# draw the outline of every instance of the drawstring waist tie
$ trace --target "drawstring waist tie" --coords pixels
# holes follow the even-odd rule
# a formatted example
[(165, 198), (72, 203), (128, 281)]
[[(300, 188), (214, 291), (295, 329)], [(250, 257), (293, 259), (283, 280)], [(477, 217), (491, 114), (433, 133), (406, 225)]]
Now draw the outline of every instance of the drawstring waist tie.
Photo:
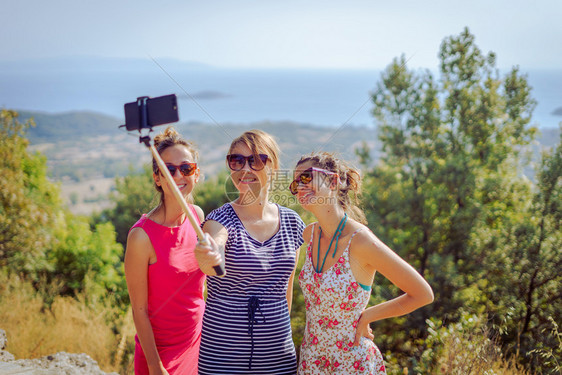
[[(260, 307), (260, 299), (255, 296), (251, 296), (248, 301), (248, 335), (250, 336), (251, 344), (251, 348), (249, 362), (249, 369), (251, 370), (252, 363), (252, 359), (254, 350), (253, 329), (255, 324), (265, 324), (266, 320), (264, 315)], [(261, 314), (261, 323), (257, 320), (257, 313)]]

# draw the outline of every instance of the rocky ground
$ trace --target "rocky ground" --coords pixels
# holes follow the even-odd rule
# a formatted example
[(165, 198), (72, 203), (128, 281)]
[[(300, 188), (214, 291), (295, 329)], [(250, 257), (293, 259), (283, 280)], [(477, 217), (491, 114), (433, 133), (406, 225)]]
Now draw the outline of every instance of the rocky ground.
[[(108, 375), (100, 369), (96, 361), (86, 354), (75, 354), (62, 352), (35, 359), (24, 359), (16, 360), (12, 354), (5, 350), (7, 342), (6, 332), (0, 329), (0, 374), (7, 375), (17, 374), (32, 375)], [(110, 373), (113, 375), (118, 375), (115, 373)]]

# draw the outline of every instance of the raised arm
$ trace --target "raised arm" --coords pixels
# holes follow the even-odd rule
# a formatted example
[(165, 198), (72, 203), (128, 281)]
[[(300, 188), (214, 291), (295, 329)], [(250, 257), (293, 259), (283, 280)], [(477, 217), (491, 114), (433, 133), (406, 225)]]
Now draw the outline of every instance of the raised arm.
[[(210, 276), (215, 276), (216, 273), (213, 267), (220, 264), (224, 267), (225, 265), (225, 245), (228, 238), (228, 233), (225, 227), (216, 221), (212, 220), (208, 220), (204, 224), (202, 229), (210, 246), (202, 246), (199, 242), (195, 249), (195, 256), (201, 271)], [(225, 268), (225, 275), (227, 271)]]

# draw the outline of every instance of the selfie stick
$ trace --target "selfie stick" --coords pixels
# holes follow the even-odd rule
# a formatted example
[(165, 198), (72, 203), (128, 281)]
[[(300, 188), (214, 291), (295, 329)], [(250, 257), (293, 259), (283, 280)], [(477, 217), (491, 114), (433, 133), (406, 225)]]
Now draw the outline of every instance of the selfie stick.
[[(148, 135), (139, 137), (139, 143), (144, 143), (150, 150), (153, 156), (156, 161), (160, 171), (164, 176), (174, 195), (192, 226), (196, 233), (200, 243), (203, 246), (210, 246), (206, 240), (203, 232), (193, 216), (185, 200), (166, 165), (156, 149), (150, 142), (150, 138)], [(146, 98), (138, 98), (137, 103), (139, 106), (139, 112), (141, 123), (141, 128), (149, 128), (152, 132), (152, 127), (148, 125), (146, 102)], [(225, 273), (222, 265), (213, 266), (217, 276), (224, 276)]]

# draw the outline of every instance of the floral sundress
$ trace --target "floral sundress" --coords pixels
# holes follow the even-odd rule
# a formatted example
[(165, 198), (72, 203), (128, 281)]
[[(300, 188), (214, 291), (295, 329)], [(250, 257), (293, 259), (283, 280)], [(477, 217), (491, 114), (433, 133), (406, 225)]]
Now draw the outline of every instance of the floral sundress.
[(299, 282), (305, 298), (306, 314), (306, 326), (301, 347), (298, 374), (370, 374), (377, 375), (386, 374), (383, 358), (379, 350), (373, 342), (366, 337), (362, 337), (359, 346), (353, 346), (356, 330), (356, 326), (362, 312), (368, 303), (371, 291), (363, 289), (357, 282), (351, 271), (349, 259), (349, 248), (352, 239), (361, 229), (354, 232), (342, 254), (333, 266), (321, 273), (316, 273), (312, 261), (312, 246), (314, 235), (314, 226), (313, 224), (311, 238), (307, 248), (305, 263), (299, 275)]

